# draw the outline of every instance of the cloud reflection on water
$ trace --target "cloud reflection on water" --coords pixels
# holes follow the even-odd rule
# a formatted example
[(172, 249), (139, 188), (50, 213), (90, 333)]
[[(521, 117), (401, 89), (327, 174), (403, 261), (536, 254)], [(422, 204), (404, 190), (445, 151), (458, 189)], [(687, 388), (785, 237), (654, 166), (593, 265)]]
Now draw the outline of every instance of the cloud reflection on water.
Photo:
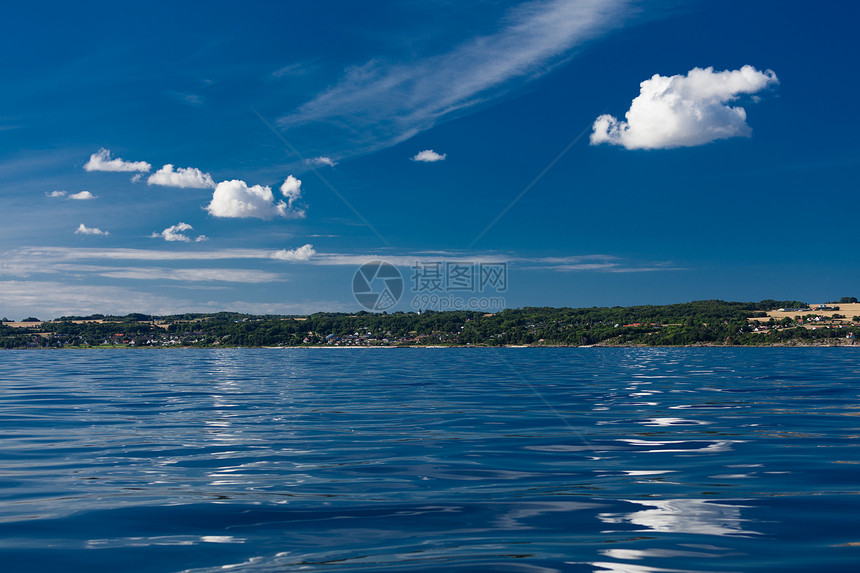
[(623, 500), (647, 508), (627, 513), (602, 513), (597, 515), (600, 520), (608, 524), (622, 524), (627, 523), (643, 527), (640, 531), (650, 531), (664, 533), (679, 533), (724, 536), (757, 535), (761, 533), (750, 530), (745, 530), (742, 524), (747, 520), (741, 519), (741, 510), (744, 506), (730, 504), (723, 502), (717, 503), (707, 499), (666, 499), (645, 501), (633, 500)]

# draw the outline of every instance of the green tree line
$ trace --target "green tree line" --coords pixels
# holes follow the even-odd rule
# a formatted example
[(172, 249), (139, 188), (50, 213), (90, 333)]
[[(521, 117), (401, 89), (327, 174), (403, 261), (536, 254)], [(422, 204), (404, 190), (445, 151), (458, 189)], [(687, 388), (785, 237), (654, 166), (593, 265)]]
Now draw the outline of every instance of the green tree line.
[(805, 343), (846, 336), (858, 329), (857, 323), (811, 330), (803, 327), (796, 320), (770, 321), (766, 332), (757, 332), (750, 318), (766, 316), (766, 311), (781, 308), (805, 308), (807, 304), (797, 301), (726, 302), (718, 299), (677, 304), (579, 308), (528, 307), (506, 310), (493, 314), (471, 311), (368, 313), (317, 313), (306, 316), (253, 315), (225, 312), (209, 314), (181, 314), (158, 317), (144, 314), (69, 316), (28, 328), (0, 327), (0, 347), (78, 347), (111, 345), (158, 346), (168, 345), (246, 347), (338, 344), (362, 344), (523, 345), (678, 345), (711, 344), (754, 345), (800, 342)]

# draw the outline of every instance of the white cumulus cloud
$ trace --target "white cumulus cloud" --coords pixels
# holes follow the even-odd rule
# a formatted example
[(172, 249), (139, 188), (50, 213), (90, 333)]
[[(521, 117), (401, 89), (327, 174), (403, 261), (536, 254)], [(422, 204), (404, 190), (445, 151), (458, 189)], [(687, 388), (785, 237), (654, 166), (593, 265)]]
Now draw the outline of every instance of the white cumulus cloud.
[(81, 191), (81, 192), (68, 195), (68, 198), (74, 200), (89, 200), (94, 199), (97, 197), (88, 191)]
[(296, 217), (300, 218), (304, 216), (304, 211), (295, 209), (293, 209), (293, 205), (301, 196), (301, 189), (302, 181), (291, 175), (289, 175), (281, 186), (280, 190), (282, 194), (287, 200), (288, 209), (291, 209)]
[(193, 229), (192, 225), (182, 222), (164, 229), (161, 233), (155, 232), (151, 235), (152, 238), (156, 238), (160, 237), (169, 242), (174, 242), (178, 241), (183, 242), (201, 242), (209, 239), (204, 235), (200, 235), (194, 239), (193, 239), (184, 233)]
[(307, 261), (317, 253), (311, 244), (306, 244), (302, 246), (291, 250), (283, 249), (270, 255), (274, 259), (284, 261)]
[(146, 172), (151, 169), (151, 165), (144, 161), (132, 162), (123, 160), (119, 158), (110, 159), (110, 150), (102, 148), (99, 151), (91, 155), (89, 161), (83, 166), (86, 171), (130, 172)]
[(150, 185), (158, 185), (185, 188), (197, 188), (201, 189), (214, 188), (215, 184), (210, 174), (203, 172), (196, 168), (179, 168), (174, 171), (174, 166), (171, 164), (166, 164), (148, 178), (147, 183)]
[[(258, 185), (249, 186), (242, 180), (221, 181), (215, 188), (210, 204), (204, 208), (214, 217), (235, 218), (257, 218), (267, 220), (277, 217), (300, 218), (304, 216), (304, 211), (291, 211), (289, 205), (283, 201), (274, 202), (274, 196), (270, 187)], [(287, 196), (283, 188), (289, 181), (289, 177), (282, 187), (282, 192)]]
[(109, 235), (109, 231), (104, 231), (98, 228), (94, 227), (86, 227), (82, 222), (76, 230), (75, 229), (75, 234), (92, 235), (105, 236)]
[(306, 161), (309, 165), (314, 166), (328, 166), (333, 167), (338, 164), (332, 158), (325, 156), (320, 156), (309, 159)]
[(445, 160), (447, 154), (439, 154), (433, 150), (429, 149), (421, 151), (411, 158), (413, 161), (424, 162), (435, 162)]
[(590, 140), (592, 145), (606, 143), (623, 146), (627, 149), (653, 149), (703, 145), (721, 139), (750, 136), (751, 130), (746, 121), (746, 111), (741, 107), (727, 105), (743, 94), (752, 94), (779, 82), (774, 72), (770, 70), (762, 72), (747, 64), (740, 69), (714, 72), (712, 67), (692, 69), (687, 75), (661, 76), (657, 74), (640, 84), (640, 95), (633, 100), (623, 122), (608, 114), (600, 115), (594, 123)]
[(64, 198), (75, 200), (89, 200), (94, 199), (97, 197), (88, 191), (82, 191), (74, 194), (70, 194), (63, 190), (56, 190), (45, 194), (47, 197), (56, 198)]

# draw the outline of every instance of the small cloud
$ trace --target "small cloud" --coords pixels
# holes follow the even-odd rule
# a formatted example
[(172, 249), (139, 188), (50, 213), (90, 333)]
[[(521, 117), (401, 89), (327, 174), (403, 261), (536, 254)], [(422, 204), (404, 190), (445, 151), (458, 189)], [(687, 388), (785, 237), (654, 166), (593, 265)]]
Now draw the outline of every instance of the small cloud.
[(200, 268), (186, 269), (150, 267), (146, 268), (126, 267), (116, 267), (114, 268), (106, 268), (102, 271), (96, 271), (99, 276), (110, 278), (132, 280), (167, 280), (201, 282), (219, 282), (258, 283), (280, 281), (286, 280), (283, 276), (273, 273), (250, 269)]
[(194, 106), (198, 106), (204, 104), (204, 99), (200, 96), (192, 93), (180, 92), (172, 91), (174, 92), (169, 92), (169, 95), (176, 100), (183, 103)]
[(316, 252), (311, 244), (306, 244), (298, 248), (289, 250), (283, 249), (272, 254), (270, 258), (283, 261), (307, 261), (316, 254)]
[(97, 152), (92, 154), (89, 160), (84, 166), (85, 171), (131, 172), (148, 172), (151, 168), (150, 164), (143, 161), (133, 162), (125, 161), (119, 158), (110, 159), (110, 150), (102, 148)]
[(97, 197), (88, 191), (81, 191), (81, 192), (73, 194), (68, 195), (68, 198), (74, 200), (89, 200), (94, 199)]
[(63, 190), (56, 190), (49, 193), (45, 192), (47, 197), (56, 198), (65, 198), (73, 200), (90, 200), (98, 197), (88, 191), (82, 191), (78, 193), (70, 194)]
[(306, 74), (306, 69), (304, 65), (300, 63), (295, 63), (283, 67), (271, 73), (271, 76), (275, 78), (290, 77), (300, 76)]
[(90, 235), (105, 236), (109, 235), (109, 231), (104, 231), (98, 228), (92, 227), (94, 228), (86, 227), (82, 222), (76, 230), (75, 229), (75, 234)]
[(195, 168), (179, 168), (174, 171), (174, 166), (171, 164), (166, 164), (147, 179), (149, 185), (158, 185), (183, 188), (214, 188), (215, 184), (210, 174), (201, 171)]
[[(267, 220), (277, 217), (294, 218), (304, 218), (304, 211), (291, 211), (288, 204), (283, 201), (274, 203), (274, 196), (270, 187), (266, 186), (256, 185), (250, 187), (243, 181), (239, 180), (221, 181), (215, 188), (211, 202), (205, 208), (209, 214), (216, 217), (231, 218), (257, 218)], [(296, 180), (297, 184), (291, 183), (289, 177), (282, 187), (282, 192), (287, 197), (293, 186), (300, 187), (300, 181)], [(287, 185), (287, 191), (283, 190)]]
[(435, 162), (445, 160), (447, 154), (439, 154), (433, 150), (428, 149), (421, 151), (411, 158), (413, 161), (424, 162)]
[(131, 182), (134, 183), (138, 183), (142, 178), (142, 174), (138, 173), (131, 178)]
[[(189, 236), (185, 234), (185, 231), (193, 230), (193, 227), (189, 224), (181, 222), (163, 230), (160, 234), (156, 232), (151, 235), (152, 238), (156, 238), (160, 237), (169, 242), (192, 242), (192, 240)], [(201, 242), (207, 240), (206, 235), (201, 235), (194, 239), (193, 240), (195, 242)]]
[[(301, 196), (301, 189), (302, 181), (291, 175), (289, 175), (281, 186), (280, 190), (282, 194), (288, 201), (287, 205), (289, 209), (293, 209), (293, 205)], [(304, 215), (304, 211), (298, 210), (293, 211), (302, 218)]]
[(325, 156), (320, 156), (306, 160), (306, 164), (313, 166), (326, 166), (333, 167), (337, 165), (335, 161), (329, 157)]
[(607, 114), (599, 116), (594, 123), (590, 141), (592, 145), (607, 143), (630, 149), (663, 149), (702, 145), (721, 139), (751, 136), (751, 130), (746, 121), (746, 111), (741, 107), (732, 107), (726, 104), (744, 94), (752, 94), (779, 82), (774, 72), (770, 70), (762, 72), (748, 65), (738, 70), (714, 72), (712, 67), (692, 69), (686, 76), (677, 75), (666, 78), (657, 74), (640, 84), (640, 95), (634, 99), (625, 115), (626, 122)]

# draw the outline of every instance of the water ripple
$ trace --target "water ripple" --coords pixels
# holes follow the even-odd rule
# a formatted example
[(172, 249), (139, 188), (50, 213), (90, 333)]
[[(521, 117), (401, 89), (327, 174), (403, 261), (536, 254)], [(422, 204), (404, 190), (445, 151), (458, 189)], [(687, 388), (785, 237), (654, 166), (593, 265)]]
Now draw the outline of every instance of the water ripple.
[(45, 571), (333, 571), (706, 571), (851, 569), (857, 561), (856, 515), (860, 510), (858, 354), (849, 349), (470, 349), (330, 352), (311, 350), (260, 350), (0, 352), (0, 559), (6, 572), (31, 571), (35, 561)]

